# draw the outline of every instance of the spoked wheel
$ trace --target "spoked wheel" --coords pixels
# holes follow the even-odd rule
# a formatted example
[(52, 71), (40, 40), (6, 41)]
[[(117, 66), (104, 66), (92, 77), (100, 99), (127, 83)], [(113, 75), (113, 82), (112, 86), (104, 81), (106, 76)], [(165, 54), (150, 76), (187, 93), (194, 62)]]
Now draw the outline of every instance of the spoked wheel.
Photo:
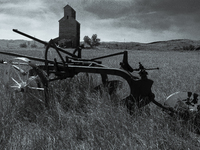
[(31, 100), (37, 100), (45, 104), (47, 100), (48, 91), (47, 90), (47, 83), (48, 81), (44, 71), (40, 69), (29, 60), (30, 59), (20, 57), (14, 59), (7, 64), (7, 68), (5, 70), (4, 77), (4, 81), (6, 86), (10, 91), (14, 91), (14, 94), (16, 98), (21, 96), (25, 96), (27, 98)]

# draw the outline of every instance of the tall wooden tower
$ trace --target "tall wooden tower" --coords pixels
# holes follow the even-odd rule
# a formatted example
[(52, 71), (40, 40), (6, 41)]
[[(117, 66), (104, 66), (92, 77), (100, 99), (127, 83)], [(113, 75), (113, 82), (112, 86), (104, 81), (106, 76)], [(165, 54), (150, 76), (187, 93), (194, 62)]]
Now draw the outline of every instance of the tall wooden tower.
[(79, 46), (80, 44), (80, 24), (77, 20), (76, 22), (76, 12), (71, 6), (67, 5), (64, 8), (64, 17), (59, 20), (59, 41), (64, 41), (71, 42), (71, 46), (67, 46), (70, 47), (75, 48)]

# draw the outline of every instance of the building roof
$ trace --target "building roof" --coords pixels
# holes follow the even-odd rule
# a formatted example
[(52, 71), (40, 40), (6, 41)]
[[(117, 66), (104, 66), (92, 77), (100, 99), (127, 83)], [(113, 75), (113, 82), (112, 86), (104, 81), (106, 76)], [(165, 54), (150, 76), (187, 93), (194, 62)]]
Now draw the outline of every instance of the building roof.
[(64, 9), (68, 7), (69, 8), (75, 11), (71, 6), (67, 4), (64, 8)]
[[(71, 9), (76, 12), (71, 6), (67, 4), (64, 8), (64, 9), (67, 8)], [(59, 20), (57, 21), (59, 22), (65, 18), (65, 16), (64, 16)], [(80, 24), (76, 19), (75, 19), (78, 24)]]

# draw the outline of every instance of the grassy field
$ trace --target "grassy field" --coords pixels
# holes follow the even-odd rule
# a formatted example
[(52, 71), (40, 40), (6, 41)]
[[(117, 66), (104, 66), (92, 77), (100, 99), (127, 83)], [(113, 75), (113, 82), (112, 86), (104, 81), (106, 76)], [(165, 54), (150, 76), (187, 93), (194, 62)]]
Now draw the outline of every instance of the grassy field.
[[(60, 81), (53, 83), (50, 87), (51, 92), (50, 99), (55, 102), (51, 110), (46, 110), (41, 103), (34, 101), (30, 98), (22, 95), (16, 98), (13, 94), (5, 89), (1, 78), (0, 97), (0, 149), (17, 149), (21, 150), (34, 149), (46, 149), (50, 150), (59, 149), (114, 149), (134, 149), (139, 150), (172, 149), (181, 150), (185, 149), (196, 150), (200, 149), (200, 137), (192, 132), (192, 127), (189, 123), (174, 119), (153, 104), (151, 104), (139, 110), (136, 110), (132, 117), (129, 115), (124, 107), (118, 104), (120, 100), (129, 94), (129, 90), (124, 80), (120, 79), (124, 82), (123, 89), (118, 90), (114, 95), (110, 96), (105, 92), (101, 95), (98, 93), (90, 92), (92, 88), (100, 83), (100, 75), (92, 75), (88, 78), (85, 74), (80, 74), (74, 78)], [(200, 52), (192, 51), (187, 52), (173, 51), (146, 51), (132, 50), (128, 52), (130, 65), (134, 68), (138, 68), (138, 62), (141, 62), (146, 68), (159, 67), (161, 70), (149, 71), (149, 78), (154, 80), (153, 91), (155, 95), (155, 99), (163, 103), (167, 96), (172, 93), (178, 91), (190, 91), (200, 93)], [(89, 58), (118, 52), (121, 50), (101, 49), (96, 50), (83, 50), (83, 58)], [(103, 64), (111, 67), (115, 67), (119, 68), (119, 64), (122, 60), (122, 56), (116, 56), (111, 58), (103, 60)], [(42, 57), (44, 53), (40, 50), (12, 50), (18, 53)], [(9, 60), (11, 57), (0, 55), (0, 59)], [(4, 67), (1, 64), (0, 71), (2, 75)], [(54, 58), (53, 50), (48, 56)], [(119, 79), (118, 77), (109, 76), (110, 80), (114, 78)], [(134, 75), (138, 75), (135, 71)]]

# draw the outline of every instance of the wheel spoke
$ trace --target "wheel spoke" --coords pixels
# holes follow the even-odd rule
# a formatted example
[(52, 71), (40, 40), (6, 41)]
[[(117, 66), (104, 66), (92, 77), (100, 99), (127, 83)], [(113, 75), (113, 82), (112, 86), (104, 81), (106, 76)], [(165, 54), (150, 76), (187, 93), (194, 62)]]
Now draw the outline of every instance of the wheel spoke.
[(32, 87), (28, 86), (28, 88), (35, 90), (44, 91), (44, 88)]
[(28, 85), (34, 81), (38, 78), (38, 74), (37, 76), (32, 76), (28, 78), (27, 85)]
[(19, 88), (19, 86), (9, 86), (12, 88)]
[(16, 81), (12, 76), (11, 78), (20, 88), (21, 84)]
[[(20, 71), (20, 68), (14, 65), (13, 64), (14, 71), (18, 77), (21, 82), (23, 82), (23, 81), (19, 73)], [(18, 70), (19, 72), (17, 72)], [(17, 70), (17, 68), (18, 68), (18, 69)], [(22, 73), (22, 75), (23, 75), (23, 74)]]
[(13, 65), (14, 68), (19, 71), (22, 75), (26, 75), (27, 74), (24, 70), (20, 68), (15, 65)]
[[(44, 103), (46, 102), (46, 96), (45, 94), (47, 90), (47, 88), (45, 88), (37, 71), (36, 73), (35, 69), (36, 65), (30, 65), (31, 63), (28, 59), (24, 58), (18, 58), (13, 61), (11, 61), (7, 64), (8, 66), (4, 75), (6, 87), (10, 88), (10, 91), (13, 91), (16, 96), (20, 98), (25, 94), (27, 95), (29, 99), (36, 100), (38, 100)], [(23, 94), (18, 94), (21, 93)], [(16, 93), (17, 91), (17, 95)]]
[(45, 102), (41, 99), (37, 97), (33, 94), (31, 93), (27, 93), (32, 97), (33, 97), (37, 100), (38, 100), (43, 103)]

